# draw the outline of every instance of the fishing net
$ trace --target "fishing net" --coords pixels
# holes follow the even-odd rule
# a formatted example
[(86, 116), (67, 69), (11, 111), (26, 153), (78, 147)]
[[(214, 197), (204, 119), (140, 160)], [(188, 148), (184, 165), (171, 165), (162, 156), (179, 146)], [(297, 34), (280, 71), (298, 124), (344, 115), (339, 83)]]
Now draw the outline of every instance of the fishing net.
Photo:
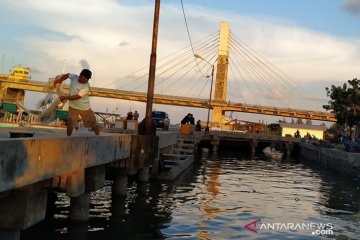
[(63, 96), (62, 89), (62, 84), (55, 84), (54, 82), (64, 75), (59, 75), (54, 78), (50, 78), (48, 82), (47, 86), (45, 86), (43, 91), (47, 93), (44, 97), (40, 99), (36, 105), (37, 109), (41, 110), (42, 112), (38, 114), (35, 114), (24, 107), (21, 103), (17, 102), (17, 105), (21, 110), (36, 116), (39, 117), (41, 122), (49, 122), (55, 119), (55, 111), (58, 106), (62, 108), (64, 103), (61, 102), (59, 96)]
[[(54, 82), (59, 79), (62, 75), (59, 75), (54, 78), (50, 78), (47, 87), (46, 85), (43, 92), (47, 92), (46, 96), (39, 101), (37, 105), (38, 109), (43, 109), (43, 111), (40, 118), (42, 122), (50, 121), (54, 119), (55, 115), (55, 110), (57, 107), (61, 102), (59, 96), (63, 96), (62, 89), (62, 84), (55, 84)], [(56, 93), (55, 95), (54, 93), (54, 88)]]

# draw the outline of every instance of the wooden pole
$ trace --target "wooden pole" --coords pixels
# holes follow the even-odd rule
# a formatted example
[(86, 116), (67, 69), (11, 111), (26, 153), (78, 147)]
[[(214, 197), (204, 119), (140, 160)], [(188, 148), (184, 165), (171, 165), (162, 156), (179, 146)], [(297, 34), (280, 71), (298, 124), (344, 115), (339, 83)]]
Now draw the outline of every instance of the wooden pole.
[(154, 19), (153, 28), (152, 47), (150, 59), (149, 75), (148, 88), (147, 94), (146, 115), (146, 134), (149, 135), (153, 134), (152, 131), (153, 120), (152, 119), (152, 109), (154, 93), (155, 81), (156, 59), (157, 40), (158, 32), (159, 17), (160, 5), (160, 0), (155, 0), (155, 4)]

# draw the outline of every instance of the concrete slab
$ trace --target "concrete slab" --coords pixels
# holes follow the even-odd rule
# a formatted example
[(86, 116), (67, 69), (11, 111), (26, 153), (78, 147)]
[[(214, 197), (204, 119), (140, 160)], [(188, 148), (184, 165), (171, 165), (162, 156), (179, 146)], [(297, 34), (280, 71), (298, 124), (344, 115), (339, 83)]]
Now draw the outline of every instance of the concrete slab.
[(91, 136), (57, 137), (53, 136), (53, 138), (45, 137), (6, 139), (0, 139), (0, 192), (30, 184), (64, 174), (86, 168), (109, 163), (118, 160), (130, 158), (131, 142), (131, 135), (118, 135), (96, 136)]

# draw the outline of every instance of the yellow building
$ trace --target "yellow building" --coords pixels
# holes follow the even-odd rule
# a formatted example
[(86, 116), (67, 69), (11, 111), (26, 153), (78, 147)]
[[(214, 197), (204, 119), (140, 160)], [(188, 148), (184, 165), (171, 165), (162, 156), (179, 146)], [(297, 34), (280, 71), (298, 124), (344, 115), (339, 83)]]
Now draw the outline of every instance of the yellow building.
[(293, 138), (296, 131), (299, 130), (301, 138), (307, 135), (308, 132), (311, 136), (311, 137), (315, 136), (317, 139), (322, 140), (324, 139), (324, 133), (326, 130), (326, 126), (322, 125), (312, 125), (304, 124), (286, 123), (280, 123), (280, 125), (282, 132), (282, 136), (284, 137), (290, 135), (291, 135)]

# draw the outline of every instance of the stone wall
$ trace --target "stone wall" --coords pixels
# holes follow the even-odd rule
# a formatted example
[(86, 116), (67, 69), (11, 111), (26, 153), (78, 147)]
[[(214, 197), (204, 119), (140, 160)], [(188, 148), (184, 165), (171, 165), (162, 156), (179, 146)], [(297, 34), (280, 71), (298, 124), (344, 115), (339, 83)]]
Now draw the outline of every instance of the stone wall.
[(305, 159), (320, 165), (323, 167), (332, 169), (337, 171), (343, 174), (355, 177), (360, 177), (360, 153), (352, 153), (332, 148), (328, 148), (317, 146), (307, 143), (302, 143), (298, 146), (300, 146), (299, 156)]

